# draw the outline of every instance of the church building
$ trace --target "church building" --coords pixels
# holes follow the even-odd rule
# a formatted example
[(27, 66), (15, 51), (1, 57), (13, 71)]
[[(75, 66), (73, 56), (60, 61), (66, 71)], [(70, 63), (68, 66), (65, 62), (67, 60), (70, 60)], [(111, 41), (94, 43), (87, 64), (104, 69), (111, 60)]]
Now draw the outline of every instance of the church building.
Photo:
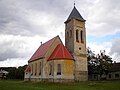
[(75, 6), (74, 7), (68, 18), (65, 22), (65, 47), (63, 44), (59, 36), (57, 36), (40, 45), (40, 46), (28, 61), (28, 65), (25, 71), (25, 73), (24, 80), (27, 81), (31, 80), (32, 81), (40, 81), (59, 82), (66, 82), (83, 81), (87, 81), (88, 79), (88, 70), (87, 66), (86, 43), (86, 34), (85, 21), (87, 20), (83, 19), (83, 18), (78, 11)]

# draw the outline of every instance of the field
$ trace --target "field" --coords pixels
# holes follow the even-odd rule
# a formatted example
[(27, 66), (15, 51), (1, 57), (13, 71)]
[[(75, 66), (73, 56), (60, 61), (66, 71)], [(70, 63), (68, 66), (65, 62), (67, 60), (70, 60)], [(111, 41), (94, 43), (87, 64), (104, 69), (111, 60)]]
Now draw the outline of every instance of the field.
[(5, 80), (3, 81), (4, 80), (0, 81), (0, 90), (120, 90), (120, 81), (99, 81), (101, 82), (95, 81), (82, 82), (76, 83), (63, 83), (65, 84), (61, 83), (63, 84), (57, 83), (48, 83), (32, 82), (17, 81), (9, 80)]

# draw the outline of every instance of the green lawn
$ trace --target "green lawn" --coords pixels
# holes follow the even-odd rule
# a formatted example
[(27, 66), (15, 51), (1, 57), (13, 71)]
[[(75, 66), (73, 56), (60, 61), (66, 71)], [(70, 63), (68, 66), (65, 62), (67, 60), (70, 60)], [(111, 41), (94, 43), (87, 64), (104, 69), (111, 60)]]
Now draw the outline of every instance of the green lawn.
[(16, 81), (4, 80), (6, 81), (0, 81), (0, 90), (120, 90), (120, 81), (102, 81), (98, 82), (96, 81), (97, 82), (93, 81), (84, 82), (74, 83), (66, 83), (62, 84), (58, 83), (48, 83), (32, 82)]

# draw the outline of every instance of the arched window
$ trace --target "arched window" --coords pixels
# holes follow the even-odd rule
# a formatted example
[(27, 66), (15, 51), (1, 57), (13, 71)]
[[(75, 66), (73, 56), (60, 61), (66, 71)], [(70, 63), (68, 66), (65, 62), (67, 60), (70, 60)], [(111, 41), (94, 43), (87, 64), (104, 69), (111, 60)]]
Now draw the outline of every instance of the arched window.
[(49, 66), (50, 70), (49, 75), (52, 75), (52, 65), (50, 63)]
[(69, 38), (69, 32), (67, 32), (67, 38)]
[(61, 75), (61, 64), (58, 64), (57, 67), (57, 75)]
[(39, 75), (41, 75), (41, 69), (42, 71), (41, 63), (40, 61), (39, 65), (40, 63), (39, 68)]
[(70, 39), (72, 36), (72, 30), (70, 30)]
[(37, 75), (37, 63), (35, 63), (35, 75)]
[(83, 31), (80, 31), (81, 43), (84, 43), (83, 36)]
[(79, 42), (78, 31), (77, 29), (76, 32), (76, 42)]
[(31, 64), (31, 70), (32, 68), (31, 73), (33, 76), (33, 64)]

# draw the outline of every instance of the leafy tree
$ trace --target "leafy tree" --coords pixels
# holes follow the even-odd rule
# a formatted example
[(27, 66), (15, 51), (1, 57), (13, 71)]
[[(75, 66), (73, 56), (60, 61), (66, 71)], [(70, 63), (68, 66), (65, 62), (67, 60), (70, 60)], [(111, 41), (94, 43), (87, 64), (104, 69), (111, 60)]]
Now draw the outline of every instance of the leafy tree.
[(24, 71), (26, 67), (26, 65), (22, 66), (17, 67), (19, 68), (13, 67), (9, 68), (8, 70), (9, 74), (7, 76), (8, 79), (22, 79), (20, 80), (24, 79)]
[(7, 76), (8, 79), (15, 79), (16, 67), (12, 67), (7, 71), (9, 72)]
[(103, 77), (104, 79), (107, 77), (105, 77), (108, 73), (110, 70), (112, 63), (112, 58), (109, 56), (105, 54), (105, 50), (101, 51), (100, 52), (100, 53), (96, 55), (97, 54), (93, 54), (95, 53), (89, 48), (87, 50), (88, 67), (88, 72), (89, 76), (91, 76), (95, 74), (100, 75), (101, 80)]

